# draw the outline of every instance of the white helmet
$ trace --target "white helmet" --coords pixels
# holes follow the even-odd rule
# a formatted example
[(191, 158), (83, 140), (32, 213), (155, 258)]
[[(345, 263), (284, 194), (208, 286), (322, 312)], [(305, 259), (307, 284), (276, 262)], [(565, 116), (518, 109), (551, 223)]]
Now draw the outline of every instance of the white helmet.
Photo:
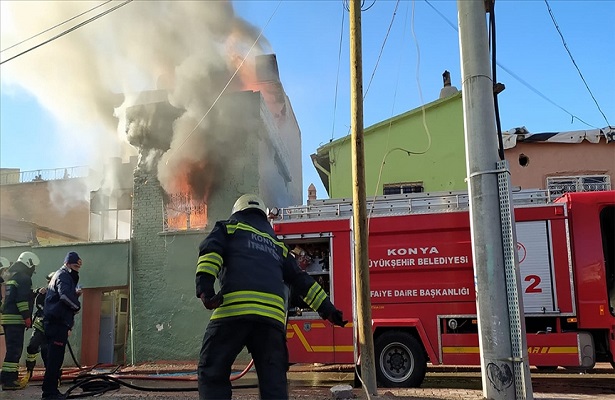
[(7, 267), (7, 269), (10, 265), (10, 263), (8, 259), (4, 257), (0, 257), (0, 268), (3, 267)]
[(232, 210), (232, 214), (237, 213), (235, 212), (241, 211), (252, 208), (258, 210), (262, 212), (264, 216), (267, 216), (267, 210), (264, 203), (261, 198), (253, 194), (245, 194), (238, 198), (233, 206)]
[(28, 268), (33, 268), (40, 264), (40, 260), (38, 256), (32, 252), (27, 251), (22, 253), (21, 254), (18, 258), (17, 261), (24, 263)]

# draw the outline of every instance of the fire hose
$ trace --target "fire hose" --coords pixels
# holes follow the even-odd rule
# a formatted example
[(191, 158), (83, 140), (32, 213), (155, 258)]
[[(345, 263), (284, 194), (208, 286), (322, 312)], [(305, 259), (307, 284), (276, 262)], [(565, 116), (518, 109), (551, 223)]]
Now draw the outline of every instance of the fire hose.
[[(74, 383), (64, 394), (67, 399), (80, 398), (100, 395), (113, 390), (117, 390), (122, 386), (135, 390), (153, 392), (181, 392), (198, 391), (198, 387), (193, 386), (189, 387), (153, 387), (141, 386), (126, 382), (125, 379), (164, 380), (182, 381), (189, 380), (196, 380), (196, 378), (186, 378), (162, 376), (156, 376), (136, 374), (127, 374), (119, 373), (119, 366), (108, 373), (91, 373), (91, 371), (101, 364), (86, 368), (81, 367), (77, 369), (63, 372), (62, 377), (64, 380), (72, 378)], [(241, 372), (231, 375), (229, 379), (231, 382), (239, 379), (245, 375), (253, 366), (254, 363), (252, 359), (248, 364)], [(257, 388), (258, 384), (248, 384), (244, 385), (233, 385), (233, 389), (238, 389)], [(84, 392), (72, 394), (72, 392), (80, 388)]]
[[(135, 385), (124, 381), (124, 379), (171, 380), (196, 380), (196, 378), (189, 379), (176, 377), (169, 377), (134, 374), (129, 374), (117, 373), (121, 366), (118, 366), (109, 373), (91, 373), (91, 371), (98, 367), (104, 367), (104, 365), (100, 364), (85, 368), (80, 365), (75, 356), (69, 341), (67, 343), (71, 357), (77, 368), (63, 371), (62, 376), (62, 380), (73, 379), (74, 384), (66, 391), (64, 395), (67, 399), (71, 398), (81, 398), (101, 395), (109, 391), (118, 390), (122, 386), (141, 391), (158, 392), (179, 392), (198, 391), (198, 387), (147, 387)], [(232, 382), (245, 376), (254, 365), (254, 361), (250, 360), (248, 364), (241, 372), (231, 375), (229, 379)], [(244, 385), (233, 385), (233, 389), (252, 388), (257, 388), (258, 384), (248, 384)], [(70, 394), (75, 390), (81, 388), (83, 392), (78, 394)], [(27, 376), (28, 380), (32, 380), (30, 376)]]
[[(74, 379), (75, 383), (66, 391), (65, 395), (67, 399), (76, 398), (80, 398), (100, 395), (108, 391), (116, 390), (123, 386), (136, 390), (152, 392), (179, 392), (198, 391), (198, 387), (147, 387), (135, 385), (122, 380), (127, 378), (134, 379), (160, 379), (169, 380), (169, 377), (158, 377), (156, 378), (149, 376), (130, 375), (116, 374), (113, 372), (102, 374), (81, 374)], [(245, 368), (238, 374), (231, 375), (230, 380), (231, 382), (241, 378), (253, 367), (253, 360), (251, 360)], [(248, 384), (244, 385), (233, 385), (233, 389), (254, 388), (258, 387), (257, 384)], [(83, 393), (77, 394), (70, 393), (79, 388), (83, 389)]]

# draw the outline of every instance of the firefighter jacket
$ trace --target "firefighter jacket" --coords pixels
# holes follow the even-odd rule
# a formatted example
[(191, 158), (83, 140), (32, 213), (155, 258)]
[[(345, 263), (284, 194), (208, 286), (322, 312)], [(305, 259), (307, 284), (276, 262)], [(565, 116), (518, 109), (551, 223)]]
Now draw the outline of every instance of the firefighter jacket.
[(3, 308), (2, 307), (2, 303), (3, 305), (2, 300), (3, 300), (2, 297), (2, 292), (1, 288), (2, 284), (4, 284), (5, 281), (4, 280), (1, 276), (0, 279), (0, 312), (1, 312)]
[(43, 311), (45, 300), (46, 295), (40, 292), (41, 287), (35, 291), (35, 296), (33, 308), (33, 314), (32, 318), (33, 322), (33, 327), (44, 333), (43, 320)]
[(48, 286), (43, 311), (44, 318), (46, 322), (62, 324), (72, 329), (74, 322), (74, 315), (82, 308), (76, 290), (76, 286), (79, 279), (79, 274), (64, 265), (55, 273)]
[(32, 298), (32, 281), (31, 277), (33, 272), (33, 268), (29, 268), (23, 263), (19, 261), (12, 265), (10, 270), (13, 274), (5, 283), (5, 287), (6, 293), (2, 316), (0, 318), (1, 325), (25, 325), (24, 319), (31, 318), (32, 310), (31, 302)]
[(257, 319), (269, 322), (285, 330), (286, 323), (286, 311), (285, 303), (288, 285), (301, 296), (307, 305), (314, 310), (327, 314), (335, 309), (325, 292), (313, 278), (299, 268), (285, 244), (279, 241), (267, 219), (258, 211), (249, 209), (233, 214), (229, 220), (217, 221), (211, 233), (200, 243), (196, 274), (196, 294), (198, 298), (204, 293), (208, 296), (212, 295), (215, 278), (219, 279), (223, 300), (221, 306), (215, 309), (211, 317), (211, 321), (217, 321), (229, 318), (242, 318)]

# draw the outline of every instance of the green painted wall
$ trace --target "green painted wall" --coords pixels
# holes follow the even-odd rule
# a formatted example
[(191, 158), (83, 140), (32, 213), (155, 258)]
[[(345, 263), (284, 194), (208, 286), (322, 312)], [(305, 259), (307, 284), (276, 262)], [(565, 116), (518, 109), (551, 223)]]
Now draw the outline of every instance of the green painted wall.
[(133, 268), (132, 272), (131, 309), (132, 329), (128, 342), (128, 359), (132, 364), (156, 360), (197, 360), (205, 326), (211, 313), (204, 309), (201, 303), (194, 295), (194, 284), (198, 246), (203, 237), (203, 233), (190, 233), (162, 234), (163, 212), (162, 214), (163, 191), (154, 175), (142, 165), (135, 170), (135, 188), (133, 200), (133, 227), (132, 252)]
[[(463, 116), (461, 93), (427, 104), (424, 109), (418, 108), (367, 128), (364, 132), (366, 196), (383, 195), (383, 184), (392, 183), (422, 181), (426, 192), (460, 190), (467, 190), (464, 143)], [(351, 197), (353, 188), (351, 165), (351, 137), (347, 136), (318, 149), (318, 155), (328, 151), (331, 171), (329, 197), (334, 198)], [(429, 131), (429, 137), (424, 126), (424, 119)], [(405, 149), (414, 153), (425, 153), (408, 155)], [(383, 171), (379, 179), (381, 165)], [(386, 155), (385, 164), (381, 164)]]
[[(103, 242), (81, 243), (66, 245), (28, 247), (30, 246), (0, 247), (0, 255), (14, 262), (23, 251), (32, 251), (42, 260), (32, 277), (33, 289), (46, 285), (46, 276), (51, 272), (56, 270), (62, 266), (66, 253), (70, 251), (77, 251), (84, 262), (80, 272), (79, 284), (84, 288), (119, 287), (126, 287), (128, 283), (129, 241), (115, 241), (111, 242)], [(75, 323), (69, 341), (78, 361), (80, 357), (82, 324), (82, 314), (78, 313), (75, 317)], [(20, 362), (25, 363), (25, 348), (31, 336), (31, 331), (27, 331), (25, 337), (24, 352)], [(67, 350), (64, 365), (75, 365)], [(43, 365), (40, 356), (37, 365)]]

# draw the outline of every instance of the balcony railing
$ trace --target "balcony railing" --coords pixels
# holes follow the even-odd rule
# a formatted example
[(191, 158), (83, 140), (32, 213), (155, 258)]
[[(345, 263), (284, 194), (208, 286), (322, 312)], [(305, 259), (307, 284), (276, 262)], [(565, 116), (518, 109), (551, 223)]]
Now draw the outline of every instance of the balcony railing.
[(21, 171), (17, 169), (7, 169), (0, 171), (0, 185), (24, 183), (29, 182), (37, 182), (86, 177), (89, 175), (89, 166), (76, 166), (72, 167), (51, 169), (43, 169), (27, 171)]

